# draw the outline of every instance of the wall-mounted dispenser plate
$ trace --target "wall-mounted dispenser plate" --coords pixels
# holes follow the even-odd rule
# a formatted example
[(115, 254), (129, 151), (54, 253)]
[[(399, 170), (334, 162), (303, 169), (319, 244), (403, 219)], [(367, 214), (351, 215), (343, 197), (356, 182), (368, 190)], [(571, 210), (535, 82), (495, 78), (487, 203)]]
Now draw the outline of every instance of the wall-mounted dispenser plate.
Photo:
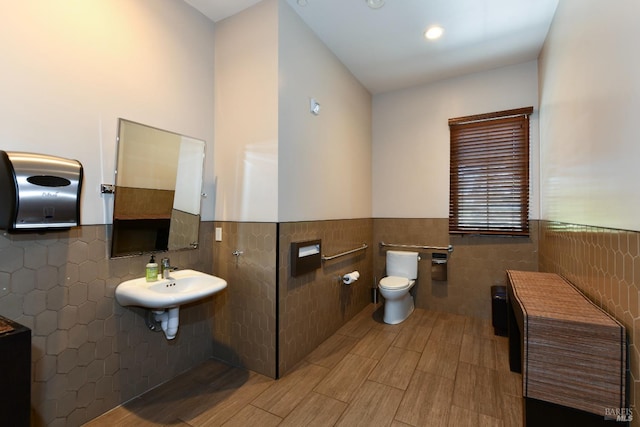
[(311, 240), (313, 241), (297, 242), (291, 242), (291, 276), (296, 277), (311, 272), (321, 267), (321, 240)]
[(435, 281), (447, 281), (447, 273), (448, 257), (446, 253), (432, 253), (431, 278)]

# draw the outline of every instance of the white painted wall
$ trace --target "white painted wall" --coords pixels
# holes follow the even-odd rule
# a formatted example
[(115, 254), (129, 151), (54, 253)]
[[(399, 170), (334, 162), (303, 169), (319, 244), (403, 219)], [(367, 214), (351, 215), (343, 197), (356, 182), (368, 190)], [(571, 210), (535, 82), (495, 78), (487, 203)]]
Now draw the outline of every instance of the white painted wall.
[[(117, 118), (121, 117), (205, 140), (208, 144), (206, 191), (213, 193), (212, 149), (213, 131), (213, 23), (183, 2), (172, 0), (103, 0), (54, 2), (47, 0), (4, 2), (0, 27), (0, 59), (2, 66), (0, 82), (0, 149), (43, 153), (77, 159), (84, 165), (85, 177), (81, 206), (81, 223), (86, 224), (111, 223), (112, 196), (102, 196), (99, 191), (99, 183), (113, 183), (116, 157)], [(203, 218), (211, 220), (213, 216), (213, 202), (203, 202)]]
[(256, 221), (277, 222), (278, 184), (278, 28), (278, 0), (266, 0), (215, 24), (215, 120), (216, 220), (227, 221)]
[(640, 129), (637, 116), (640, 111), (640, 57), (638, 53), (640, 3), (636, 0), (618, 0), (610, 3), (598, 0), (560, 1), (540, 59), (541, 199), (542, 219), (581, 224), (633, 230), (640, 230), (640, 166)]
[[(371, 96), (283, 0), (266, 0), (216, 24), (215, 114), (216, 174), (216, 219), (226, 221), (262, 221), (269, 222), (371, 217)], [(323, 105), (320, 115), (314, 116), (309, 113), (309, 100), (313, 96)]]
[(537, 62), (526, 63), (497, 69), (403, 90), (373, 96), (373, 218), (447, 218), (449, 198), (449, 136), (448, 119), (464, 116), (530, 106), (535, 108), (530, 122), (531, 172), (530, 218), (539, 219), (538, 196), (538, 107)]
[[(279, 88), (279, 221), (321, 220), (371, 217), (371, 95), (354, 77), (326, 46), (315, 36), (286, 2), (280, 1), (279, 50), (280, 83)], [(320, 115), (310, 114), (310, 98), (315, 98), (321, 105)]]

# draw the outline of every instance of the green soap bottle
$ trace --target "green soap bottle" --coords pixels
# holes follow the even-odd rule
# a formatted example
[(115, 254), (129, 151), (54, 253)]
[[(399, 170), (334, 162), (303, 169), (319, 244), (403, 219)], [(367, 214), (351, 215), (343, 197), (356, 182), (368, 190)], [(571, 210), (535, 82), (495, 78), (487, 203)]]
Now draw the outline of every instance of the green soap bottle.
[(153, 282), (158, 280), (158, 265), (155, 261), (155, 257), (152, 253), (149, 263), (146, 264), (146, 281), (149, 282)]

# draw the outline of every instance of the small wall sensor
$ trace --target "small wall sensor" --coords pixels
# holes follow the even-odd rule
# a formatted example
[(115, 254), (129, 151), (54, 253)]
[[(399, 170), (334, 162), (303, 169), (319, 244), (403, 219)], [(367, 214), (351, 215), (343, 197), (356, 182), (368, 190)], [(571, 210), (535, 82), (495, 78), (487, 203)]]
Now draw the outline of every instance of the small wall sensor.
[(311, 98), (310, 101), (310, 112), (315, 115), (319, 115), (320, 111), (320, 104), (313, 98)]

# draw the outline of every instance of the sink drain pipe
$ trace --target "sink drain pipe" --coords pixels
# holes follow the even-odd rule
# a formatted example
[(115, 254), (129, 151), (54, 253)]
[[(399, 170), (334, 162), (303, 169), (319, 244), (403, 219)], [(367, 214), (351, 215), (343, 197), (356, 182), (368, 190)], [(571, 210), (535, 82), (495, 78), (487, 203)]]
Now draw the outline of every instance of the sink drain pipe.
[(179, 322), (179, 307), (175, 307), (164, 310), (153, 310), (154, 316), (156, 321), (160, 323), (162, 329), (165, 334), (166, 338), (170, 340), (175, 338), (178, 330)]

